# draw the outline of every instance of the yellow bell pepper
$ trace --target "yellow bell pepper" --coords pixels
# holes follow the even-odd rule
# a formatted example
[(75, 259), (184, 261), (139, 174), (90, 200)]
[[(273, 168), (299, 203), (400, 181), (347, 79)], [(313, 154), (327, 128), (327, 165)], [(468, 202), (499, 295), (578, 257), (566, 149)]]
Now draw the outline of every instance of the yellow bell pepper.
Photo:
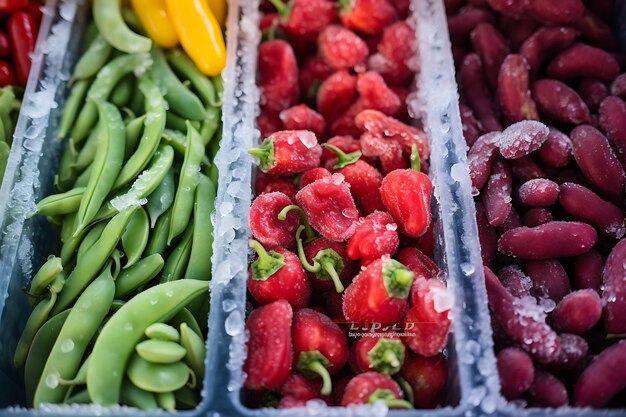
[(133, 8), (149, 37), (159, 46), (165, 48), (170, 48), (178, 45), (178, 37), (173, 25), (168, 15), (165, 3), (165, 0), (131, 0)]
[(220, 24), (223, 29), (225, 24), (227, 13), (227, 5), (225, 0), (207, 0), (209, 7), (216, 19)]
[(226, 50), (222, 32), (220, 25), (204, 0), (165, 0), (168, 12), (177, 34), (185, 51), (194, 62), (201, 72), (209, 76), (219, 75), (226, 65)]

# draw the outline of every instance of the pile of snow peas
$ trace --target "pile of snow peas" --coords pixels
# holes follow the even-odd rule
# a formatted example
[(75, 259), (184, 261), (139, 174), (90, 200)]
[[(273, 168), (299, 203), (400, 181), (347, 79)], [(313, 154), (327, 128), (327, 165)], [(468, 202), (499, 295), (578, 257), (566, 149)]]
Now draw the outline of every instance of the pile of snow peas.
[[(206, 78), (183, 51), (176, 49), (165, 50), (153, 45), (148, 52), (128, 53), (113, 47), (102, 33), (111, 28), (99, 27), (97, 17), (85, 34), (85, 46), (68, 85), (70, 90), (59, 125), (59, 137), (67, 143), (55, 180), (56, 193), (38, 201), (34, 215), (45, 216), (60, 228), (60, 253), (50, 255), (25, 290), (33, 309), (14, 354), (15, 367), (23, 367), (27, 405), (37, 408), (44, 403), (92, 403), (108, 406), (119, 404), (145, 409), (186, 409), (198, 406), (203, 378), (213, 235), (212, 221), (218, 172), (213, 162), (221, 137), (221, 77)], [(136, 18), (125, 9), (126, 22), (138, 33), (142, 30)]]

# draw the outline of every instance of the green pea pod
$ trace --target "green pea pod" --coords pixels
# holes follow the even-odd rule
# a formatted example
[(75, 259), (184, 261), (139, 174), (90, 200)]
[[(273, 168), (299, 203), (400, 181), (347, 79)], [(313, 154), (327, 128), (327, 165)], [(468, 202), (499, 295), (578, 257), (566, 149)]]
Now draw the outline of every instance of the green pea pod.
[(94, 163), (91, 163), (75, 180), (73, 184), (73, 188), (87, 187), (88, 184), (91, 177), (91, 174), (94, 168)]
[(70, 190), (64, 193), (54, 194), (44, 198), (38, 202), (36, 211), (32, 213), (28, 213), (26, 217), (29, 218), (36, 214), (39, 214), (45, 216), (55, 216), (75, 213), (78, 209), (85, 190), (84, 186)]
[(29, 350), (36, 333), (48, 319), (50, 312), (56, 301), (57, 297), (56, 293), (51, 293), (49, 298), (39, 303), (33, 310), (27, 321), (17, 345), (13, 360), (14, 365), (16, 368), (20, 368), (24, 366)]
[(148, 338), (158, 340), (162, 340), (174, 342), (178, 342), (180, 339), (180, 335), (178, 331), (175, 327), (162, 323), (154, 323), (146, 328), (145, 334)]
[(88, 25), (82, 40), (81, 47), (81, 55), (85, 53), (89, 47), (94, 41), (99, 34), (98, 28), (92, 20)]
[(146, 361), (153, 363), (157, 363), (168, 364), (178, 362), (186, 355), (186, 349), (176, 342), (161, 340), (148, 339), (137, 344), (136, 349), (137, 354)]
[(87, 233), (80, 244), (78, 248), (77, 255), (77, 259), (81, 259), (84, 255), (100, 238), (106, 226), (106, 222), (101, 222), (92, 226), (94, 227), (89, 228)]
[(59, 173), (55, 179), (55, 184), (57, 189), (62, 192), (71, 189), (75, 181), (78, 174), (77, 173), (74, 166), (75, 161), (78, 154), (75, 147), (74, 141), (71, 139), (65, 149), (59, 165)]
[(116, 280), (116, 290), (115, 294), (116, 298), (124, 297), (130, 293), (148, 282), (156, 276), (162, 269), (165, 262), (164, 261), (160, 254), (153, 254), (140, 260), (130, 267), (123, 269), (120, 273)]
[(192, 214), (194, 201), (194, 194), (199, 180), (201, 159), (204, 154), (204, 148), (199, 133), (192, 127), (188, 123), (187, 144), (186, 152), (179, 178), (175, 199), (172, 208), (172, 218), (168, 238), (168, 245), (179, 235), (186, 229)]
[(88, 367), (90, 359), (90, 356), (86, 356), (88, 357), (83, 362), (73, 378), (69, 380), (64, 380), (60, 379), (60, 383), (66, 385), (72, 386), (73, 385), (82, 385), (86, 384), (87, 375)]
[(76, 116), (80, 110), (81, 106), (84, 104), (87, 91), (91, 84), (91, 79), (82, 79), (73, 84), (73, 86), (69, 96), (65, 103), (65, 104), (59, 125), (59, 135), (61, 138), (65, 138), (72, 127), (74, 123)]
[(151, 59), (149, 55), (145, 54), (139, 54), (135, 55), (122, 55), (112, 60), (99, 71), (87, 94), (88, 99), (79, 114), (72, 131), (72, 137), (78, 144), (86, 138), (96, 122), (98, 115), (98, 110), (95, 101), (99, 100), (103, 101), (107, 100), (114, 88), (121, 79), (128, 74), (134, 71), (138, 71), (151, 65)]
[(143, 95), (139, 89), (139, 84), (135, 82), (134, 88), (133, 95), (129, 104), (128, 103), (128, 108), (133, 112), (138, 115), (144, 113), (144, 107), (145, 99)]
[(135, 264), (140, 258), (148, 242), (150, 228), (148, 216), (145, 210), (141, 208), (135, 212), (121, 238), (122, 242), (122, 246), (127, 259), (123, 269), (125, 269)]
[(34, 395), (39, 382), (48, 357), (69, 314), (71, 310), (67, 310), (51, 318), (40, 327), (32, 341), (24, 367), (24, 374), (26, 405), (32, 408)]
[(151, 74), (151, 78), (157, 82), (160, 88), (165, 91), (165, 98), (169, 104), (171, 110), (185, 118), (191, 120), (203, 120), (206, 116), (204, 108), (200, 99), (187, 88), (177, 77), (169, 66), (161, 49), (156, 47), (151, 49), (151, 55), (153, 59), (153, 64), (150, 70)]
[(95, 158), (97, 150), (100, 140), (100, 124), (97, 124), (95, 128), (91, 132), (88, 137), (81, 149), (78, 153), (78, 155), (74, 163), (74, 167), (77, 172), (83, 172), (88, 166), (92, 164)]
[(149, 392), (159, 393), (175, 391), (185, 385), (189, 379), (189, 368), (182, 362), (177, 362), (169, 364), (159, 364), (146, 361), (137, 354), (134, 354), (128, 365), (127, 374), (131, 382), (138, 387)]
[(209, 142), (207, 150), (208, 157), (209, 157), (212, 162), (215, 158), (219, 150), (222, 137), (223, 130), (221, 124), (220, 126), (216, 131), (213, 139)]
[(39, 296), (44, 294), (57, 276), (63, 269), (61, 258), (54, 256), (49, 256), (47, 260), (40, 268), (33, 278), (28, 293), (33, 296)]
[(143, 130), (144, 122), (146, 118), (146, 115), (142, 115), (129, 121), (126, 123), (125, 134), (126, 140), (125, 144), (124, 161), (127, 161), (136, 149)]
[(186, 354), (184, 358), (185, 363), (189, 365), (196, 375), (199, 380), (203, 379), (205, 365), (206, 347), (203, 339), (197, 333), (190, 329), (186, 323), (181, 323), (180, 328), (180, 332), (181, 338), (180, 343), (186, 350)]
[(12, 143), (12, 137), (14, 129), (14, 122), (11, 116), (14, 108), (17, 101), (13, 88), (9, 87), (4, 88), (0, 89), (0, 118), (2, 122), (4, 132), (3, 133), (6, 142), (10, 144)]
[(211, 77), (211, 80), (214, 85), (218, 99), (218, 101), (217, 106), (221, 107), (223, 103), (223, 92), (224, 94), (223, 80), (221, 75), (219, 75)]
[[(197, 334), (203, 334), (197, 321), (195, 316), (185, 307), (178, 312), (169, 322), (170, 325), (179, 328), (184, 323), (192, 330)], [(201, 297), (202, 296), (198, 296), (194, 300)]]
[(120, 402), (125, 405), (131, 406), (143, 410), (153, 410), (159, 408), (154, 394), (136, 387), (133, 383), (125, 379), (122, 384), (122, 387), (120, 395)]
[(117, 189), (134, 179), (149, 162), (157, 149), (165, 126), (166, 110), (166, 105), (159, 88), (146, 77), (140, 77), (139, 82), (139, 87), (146, 98), (146, 111), (147, 115), (143, 135), (136, 150), (123, 167), (115, 183), (114, 188)]
[(132, 96), (134, 85), (134, 78), (132, 74), (128, 74), (122, 78), (114, 88), (111, 94), (111, 103), (120, 108), (124, 107), (130, 100)]
[(108, 312), (112, 301), (115, 287), (108, 265), (96, 280), (91, 283), (80, 296), (68, 316), (51, 351), (43, 371), (34, 396), (34, 407), (38, 408), (41, 403), (58, 403), (63, 401), (68, 387), (58, 383), (60, 379), (68, 380), (74, 376), (79, 369), (84, 352), (91, 341)]
[(200, 402), (200, 398), (197, 391), (187, 386), (185, 386), (173, 393), (178, 404), (184, 408), (188, 409), (192, 409), (198, 406)]
[(213, 183), (217, 183), (219, 178), (219, 174), (218, 169), (216, 164), (214, 164), (209, 167), (207, 175), (211, 180)]
[(98, 33), (94, 39), (78, 61), (75, 67), (71, 82), (75, 80), (84, 80), (95, 76), (106, 63), (113, 50), (112, 46), (108, 43), (102, 34)]
[(154, 254), (158, 254), (163, 255), (167, 247), (167, 237), (168, 237), (171, 220), (172, 209), (170, 208), (161, 216), (160, 216), (155, 225), (151, 234), (145, 251), (144, 256), (148, 256)]
[(77, 392), (66, 398), (63, 402), (65, 404), (87, 404), (91, 403), (91, 400), (87, 391), (88, 390), (82, 390), (78, 392)]
[(116, 248), (112, 253), (111, 255), (111, 259), (113, 264), (112, 276), (114, 280), (117, 278), (122, 268), (121, 267), (121, 258), (123, 257), (123, 253), (120, 250)]
[[(167, 115), (166, 122), (166, 127), (172, 130), (176, 130), (185, 134), (187, 133), (187, 128), (186, 123), (188, 120), (172, 111), (169, 111)], [(194, 128), (199, 129), (201, 125), (201, 121), (193, 120), (189, 122), (191, 122)]]
[(208, 177), (201, 175), (199, 183), (196, 189), (194, 207), (192, 247), (188, 266), (185, 275), (185, 279), (211, 280), (211, 259), (213, 251), (213, 225), (211, 221), (211, 213), (215, 210), (216, 187)]
[(70, 306), (98, 273), (105, 264), (115, 248), (126, 226), (139, 206), (132, 206), (122, 211), (110, 220), (104, 229), (100, 238), (78, 260), (75, 268), (69, 276), (53, 310), (53, 315)]
[(70, 239), (73, 232), (74, 227), (75, 223), (76, 211), (67, 215), (63, 216), (61, 227), (61, 240), (64, 244), (69, 239)]
[(169, 62), (172, 66), (177, 71), (183, 76), (188, 79), (200, 98), (206, 105), (213, 106), (221, 106), (218, 103), (218, 98), (213, 83), (203, 74), (199, 70), (188, 56), (178, 48), (171, 50), (167, 56)]
[(100, 32), (105, 38), (109, 44), (121, 51), (132, 54), (148, 52), (152, 46), (152, 41), (148, 38), (133, 32), (126, 24), (122, 16), (122, 9), (121, 0), (94, 0), (93, 7), (93, 18)]
[(200, 130), (200, 134), (204, 145), (208, 145), (213, 137), (214, 137), (215, 133), (220, 125), (221, 117), (221, 107), (210, 107), (210, 106), (206, 108), (207, 114), (207, 118), (203, 122)]
[[(60, 256), (65, 269), (68, 269), (67, 266), (77, 253), (77, 251), (82, 243), (84, 239), (91, 230), (92, 229), (87, 228), (82, 231), (79, 235), (73, 237), (73, 230), (76, 222), (72, 222), (72, 233), (70, 233), (69, 238), (66, 239), (62, 246)], [(87, 249), (87, 245), (85, 245), (85, 249)]]
[(74, 234), (78, 234), (94, 218), (112, 187), (121, 169), (123, 160), (125, 133), (120, 113), (113, 105), (105, 102), (97, 102), (101, 121), (100, 125), (101, 139), (98, 145), (98, 151), (94, 162), (94, 166), (77, 215), (77, 227)]
[(128, 206), (136, 204), (147, 198), (161, 183), (169, 171), (173, 163), (174, 157), (173, 149), (169, 146), (160, 146), (152, 159), (149, 167), (140, 175), (136, 179), (128, 191), (119, 193), (100, 209), (93, 220), (98, 221), (110, 218), (118, 212)]
[(156, 394), (157, 404), (158, 402), (159, 407), (167, 411), (173, 412), (176, 411), (176, 398), (173, 392), (164, 392)]
[(168, 256), (163, 269), (160, 281), (162, 283), (176, 280), (183, 279), (187, 268), (191, 251), (193, 232), (193, 226), (191, 223), (186, 231)]
[(124, 372), (138, 342), (144, 337), (144, 333), (147, 327), (154, 323), (167, 321), (194, 297), (208, 291), (209, 283), (205, 281), (187, 280), (180, 280), (173, 282), (157, 285), (143, 291), (131, 299), (115, 313), (103, 327), (93, 347), (91, 362), (88, 372), (87, 387), (94, 403), (102, 405), (113, 405), (119, 402), (120, 390)]
[[(177, 130), (165, 129), (161, 141), (169, 145), (174, 149), (178, 156), (184, 159), (187, 147), (187, 139), (186, 135)], [(203, 154), (202, 161), (203, 166), (210, 166), (211, 162), (207, 156)]]
[(170, 169), (159, 186), (147, 197), (148, 201), (146, 205), (146, 209), (150, 217), (150, 227), (154, 228), (156, 222), (161, 215), (171, 207), (174, 199), (176, 188), (173, 170)]

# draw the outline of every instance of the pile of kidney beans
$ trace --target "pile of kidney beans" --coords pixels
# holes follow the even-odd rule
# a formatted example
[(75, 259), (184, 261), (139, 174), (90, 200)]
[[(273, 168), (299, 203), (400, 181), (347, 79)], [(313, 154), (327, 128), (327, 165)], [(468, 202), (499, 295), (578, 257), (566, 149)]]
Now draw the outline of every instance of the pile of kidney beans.
[(276, 406), (283, 408), (303, 406), (315, 398), (331, 405), (371, 404), (381, 399), (391, 408), (434, 408), (444, 403), (448, 363), (442, 352), (449, 336), (451, 300), (439, 269), (431, 259), (434, 245), (431, 208), (432, 184), (426, 173), (429, 150), (427, 137), (422, 130), (408, 124), (405, 101), (415, 73), (406, 63), (414, 54), (415, 31), (407, 21), (408, 2), (362, 1), (296, 0), (285, 3), (274, 1), (262, 4), (264, 39), (259, 48), (258, 83), (261, 90), (261, 112), (257, 121), (264, 141), (250, 152), (259, 163), (249, 221), (253, 239), (249, 242), (256, 255), (250, 266), (248, 289), (254, 307), (247, 319), (248, 353), (244, 368), (247, 404), (253, 407)]
[(624, 407), (626, 382), (626, 283), (625, 194), (626, 141), (626, 73), (620, 74), (626, 62), (624, 55), (617, 53), (617, 43), (608, 24), (613, 12), (613, 0), (522, 0), (445, 0), (461, 99), (461, 113), (475, 198), (480, 241), (503, 397), (529, 406), (556, 407), (569, 404), (582, 407)]
[(33, 52), (42, 15), (39, 4), (33, 1), (25, 0), (0, 0), (0, 88), (11, 85), (17, 85), (26, 86), (32, 60), (30, 56)]

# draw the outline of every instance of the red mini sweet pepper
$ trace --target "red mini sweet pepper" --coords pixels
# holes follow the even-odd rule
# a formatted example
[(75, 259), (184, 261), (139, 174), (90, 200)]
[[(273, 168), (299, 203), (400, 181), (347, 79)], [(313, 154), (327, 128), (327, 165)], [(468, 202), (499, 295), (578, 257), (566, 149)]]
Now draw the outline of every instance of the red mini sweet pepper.
[(371, 371), (375, 371), (387, 375), (392, 375), (398, 372), (404, 362), (406, 353), (406, 349), (403, 343), (399, 338), (387, 337), (380, 337), (375, 334), (360, 338), (352, 347), (352, 358), (351, 363), (355, 372), (359, 373)]
[(300, 216), (295, 212), (289, 212), (282, 221), (279, 219), (279, 215), (284, 208), (292, 204), (292, 202), (289, 197), (281, 192), (271, 192), (259, 195), (253, 202), (250, 209), (249, 222), (252, 234), (255, 238), (262, 243), (265, 248), (271, 249), (279, 247), (291, 248), (295, 247), (295, 232), (300, 224)]
[(418, 355), (408, 355), (402, 368), (399, 373), (400, 378), (407, 383), (411, 390), (414, 404), (416, 408), (435, 408), (443, 402), (448, 371), (446, 358), (441, 354), (430, 357), (422, 357)]
[(397, 227), (389, 213), (381, 211), (376, 211), (363, 218), (359, 219), (355, 232), (348, 242), (347, 249), (347, 253), (350, 258), (355, 260), (362, 258), (365, 260), (371, 260), (379, 258), (385, 255), (393, 256), (397, 251), (399, 244), (399, 236), (397, 232)]
[(291, 175), (303, 172), (319, 165), (322, 150), (314, 133), (310, 131), (303, 130), (297, 131), (289, 131), (287, 130), (274, 133), (265, 139), (259, 148), (253, 148), (248, 150), (249, 153), (259, 159), (259, 167), (265, 173), (271, 175)]
[(351, 404), (373, 404), (377, 401), (381, 400), (390, 408), (398, 408), (409, 409), (413, 408), (411, 404), (405, 400), (400, 386), (391, 377), (375, 372), (367, 372), (355, 376), (346, 386), (341, 403), (342, 406), (347, 406)]
[(24, 11), (18, 11), (11, 16), (8, 23), (8, 28), (10, 37), (13, 43), (13, 47), (14, 61), (18, 80), (22, 87), (26, 85), (32, 62), (31, 54), (33, 53), (35, 47), (37, 32), (36, 23), (31, 15)]
[(0, 0), (0, 14), (10, 14), (15, 12), (24, 8), (28, 5), (28, 0)]

